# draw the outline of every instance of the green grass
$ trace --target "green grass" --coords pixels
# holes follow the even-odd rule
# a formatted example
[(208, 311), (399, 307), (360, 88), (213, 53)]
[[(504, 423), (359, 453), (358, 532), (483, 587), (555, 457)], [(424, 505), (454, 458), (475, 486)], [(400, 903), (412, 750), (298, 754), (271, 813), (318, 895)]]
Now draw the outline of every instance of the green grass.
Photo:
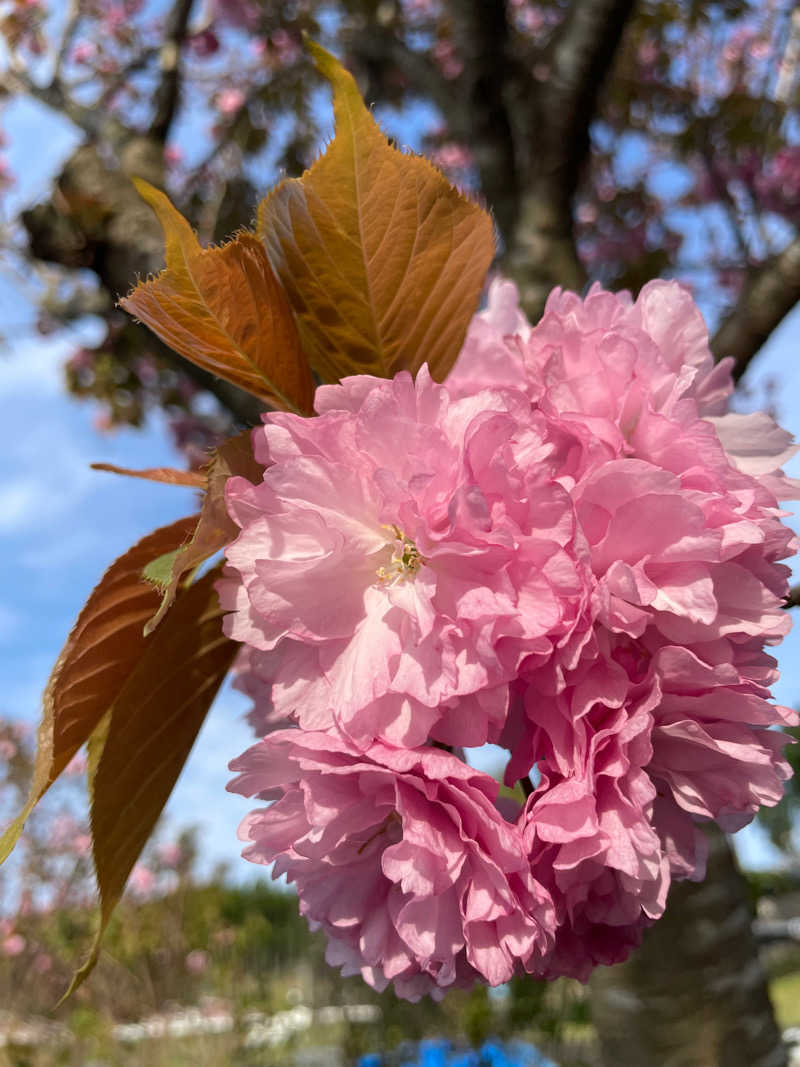
[(775, 978), (770, 984), (770, 993), (778, 1023), (781, 1028), (800, 1025), (800, 971)]

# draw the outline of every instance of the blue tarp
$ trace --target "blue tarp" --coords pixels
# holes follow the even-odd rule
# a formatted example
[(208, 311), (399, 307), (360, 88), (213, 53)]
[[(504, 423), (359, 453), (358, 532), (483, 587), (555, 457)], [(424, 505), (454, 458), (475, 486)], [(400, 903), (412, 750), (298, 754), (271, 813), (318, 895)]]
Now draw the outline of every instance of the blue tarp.
[(359, 1058), (358, 1067), (443, 1067), (557, 1067), (554, 1063), (528, 1042), (514, 1041), (503, 1043), (488, 1042), (477, 1050), (455, 1049), (449, 1042), (441, 1040), (428, 1040), (420, 1043), (412, 1052), (405, 1047), (399, 1057), (392, 1055), (385, 1057), (379, 1054), (368, 1054)]

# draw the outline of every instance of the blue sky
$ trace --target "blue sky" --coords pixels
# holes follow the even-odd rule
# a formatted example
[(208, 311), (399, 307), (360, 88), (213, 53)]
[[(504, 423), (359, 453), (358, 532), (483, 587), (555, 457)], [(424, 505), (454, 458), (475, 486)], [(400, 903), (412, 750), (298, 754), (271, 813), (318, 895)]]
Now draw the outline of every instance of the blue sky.
[[(0, 276), (0, 330), (8, 339), (0, 360), (0, 406), (6, 453), (5, 472), (0, 484), (0, 662), (4, 663), (0, 716), (37, 720), (41, 693), (50, 670), (78, 610), (108, 563), (148, 531), (191, 510), (194, 496), (189, 490), (161, 486), (90, 471), (89, 464), (97, 459), (135, 468), (175, 463), (162, 423), (156, 418), (146, 430), (101, 435), (92, 428), (93, 407), (70, 400), (63, 389), (61, 364), (75, 345), (76, 338), (36, 338), (28, 328), (32, 312), (14, 287)], [(199, 823), (204, 870), (227, 860), (235, 877), (246, 877), (255, 871), (240, 860), (235, 828), (249, 806), (245, 799), (226, 793), (227, 763), (252, 741), (242, 718), (246, 701), (227, 687), (217, 700), (166, 812), (171, 826)], [(3, 125), (8, 132), (10, 162), (21, 183), (12, 206), (38, 199), (46, 191), (50, 177), (75, 144), (74, 134), (37, 107), (23, 102), (6, 106)], [(794, 356), (800, 340), (800, 310), (796, 310), (773, 336), (755, 366), (752, 381), (759, 396), (758, 382), (770, 377), (778, 378), (781, 422), (800, 438), (800, 365)], [(800, 625), (778, 652), (784, 673), (775, 695), (782, 703), (800, 706)], [(771, 860), (760, 832), (749, 829), (738, 836), (744, 861), (759, 866)]]

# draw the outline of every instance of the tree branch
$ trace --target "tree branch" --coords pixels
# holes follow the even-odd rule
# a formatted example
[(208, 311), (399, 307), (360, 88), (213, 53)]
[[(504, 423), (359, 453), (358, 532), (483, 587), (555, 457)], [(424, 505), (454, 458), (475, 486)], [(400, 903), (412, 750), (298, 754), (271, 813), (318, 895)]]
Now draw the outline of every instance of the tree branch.
[(633, 0), (584, 0), (569, 6), (564, 21), (552, 40), (545, 60), (549, 70), (540, 84), (531, 79), (530, 103), (527, 113), (527, 137), (531, 144), (529, 170), (522, 199), (519, 224), (514, 234), (507, 265), (519, 286), (522, 306), (534, 321), (541, 314), (548, 291), (557, 284), (580, 290), (586, 277), (577, 255), (573, 229), (573, 200), (590, 149), (589, 129), (597, 114), (600, 93), (635, 5)]
[(597, 114), (598, 103), (605, 79), (613, 62), (625, 28), (634, 10), (634, 0), (586, 0), (570, 5), (562, 25), (550, 45), (551, 70), (542, 96), (548, 109), (548, 148), (558, 159), (549, 161), (556, 164), (565, 186), (565, 196), (573, 197), (589, 148), (589, 129)]
[(80, 129), (89, 134), (95, 134), (101, 124), (101, 117), (92, 109), (79, 104), (68, 96), (59, 82), (51, 83), (47, 85), (39, 85), (30, 78), (26, 71), (19, 69), (9, 69), (0, 74), (0, 88), (9, 95), (17, 95), (28, 96), (56, 112), (64, 115)]
[(465, 68), (453, 88), (460, 101), (459, 110), (468, 121), (463, 129), (453, 130), (455, 136), (470, 146), (479, 172), (482, 190), (493, 210), (500, 231), (506, 241), (514, 231), (518, 217), (520, 196), (518, 166), (508, 103), (510, 84), (515, 75), (509, 53), (509, 30), (505, 1), (476, 3), (472, 0), (451, 0), (450, 13), (453, 20), (453, 40)]
[(742, 377), (754, 357), (773, 331), (800, 300), (800, 237), (796, 237), (783, 251), (750, 272), (742, 293), (733, 308), (723, 320), (711, 341), (711, 348), (716, 360), (731, 356), (734, 360), (733, 377), (737, 381)]
[(428, 96), (447, 119), (448, 136), (469, 146), (479, 171), (482, 192), (492, 207), (499, 229), (507, 242), (515, 227), (519, 205), (519, 189), (517, 156), (509, 106), (525, 99), (530, 74), (516, 66), (509, 50), (509, 28), (504, 0), (486, 0), (482, 4), (469, 0), (450, 0), (448, 11), (452, 39), (464, 68), (457, 78), (446, 79), (429, 52), (410, 47), (395, 23), (374, 17), (350, 30), (346, 37), (348, 62), (357, 68), (369, 100), (392, 101), (398, 93), (397, 73), (401, 74), (401, 82), (415, 94)]
[(150, 136), (162, 143), (166, 141), (170, 127), (179, 103), (181, 76), (181, 50), (186, 39), (189, 21), (194, 0), (176, 0), (166, 20), (163, 43), (160, 50), (161, 79), (154, 96), (154, 115), (149, 128)]
[(789, 592), (785, 598), (783, 607), (788, 610), (795, 607), (800, 606), (800, 582), (790, 587)]

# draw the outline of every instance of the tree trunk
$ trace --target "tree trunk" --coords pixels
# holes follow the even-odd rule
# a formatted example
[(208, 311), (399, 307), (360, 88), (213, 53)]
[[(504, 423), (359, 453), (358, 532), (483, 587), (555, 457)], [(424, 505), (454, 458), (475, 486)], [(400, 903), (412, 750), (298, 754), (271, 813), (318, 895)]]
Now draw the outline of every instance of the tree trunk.
[(642, 947), (625, 963), (611, 968), (598, 968), (591, 980), (592, 1011), (605, 1067), (785, 1067), (787, 1059), (768, 996), (766, 980), (751, 927), (752, 917), (746, 886), (727, 838), (715, 827), (709, 834), (710, 851), (707, 878), (703, 883), (679, 883), (671, 889), (667, 913), (646, 933)]

